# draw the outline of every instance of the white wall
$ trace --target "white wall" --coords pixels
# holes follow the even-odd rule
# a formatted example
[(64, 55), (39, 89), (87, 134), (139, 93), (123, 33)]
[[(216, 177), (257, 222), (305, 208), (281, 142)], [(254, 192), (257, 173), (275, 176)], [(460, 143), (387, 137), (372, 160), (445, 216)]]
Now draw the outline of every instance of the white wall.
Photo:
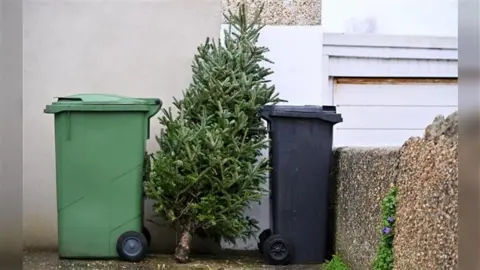
[(364, 0), (360, 1), (356, 0), (323, 0), (322, 5), (322, 24), (326, 32), (355, 33), (369, 33), (395, 35), (445, 36), (457, 36), (458, 28), (458, 0)]
[[(23, 157), (24, 239), (26, 246), (40, 248), (56, 248), (57, 236), (53, 119), (52, 115), (43, 114), (43, 109), (57, 96), (88, 92), (113, 93), (130, 96), (162, 98), (165, 107), (170, 105), (173, 96), (179, 96), (191, 81), (190, 68), (196, 47), (208, 36), (218, 36), (221, 22), (221, 2), (214, 0), (179, 0), (145, 1), (128, 0), (120, 1), (79, 1), (57, 0), (53, 1), (27, 0), (24, 4), (24, 44)], [(170, 245), (176, 238), (170, 233), (155, 232), (154, 237)], [(152, 122), (152, 133), (158, 133), (160, 127), (155, 118)], [(147, 145), (151, 152), (157, 147), (153, 139)]]
[[(322, 46), (323, 32), (321, 26), (266, 26), (262, 31), (259, 40), (259, 45), (267, 46), (270, 50), (266, 57), (275, 62), (273, 65), (267, 64), (275, 72), (269, 77), (273, 82), (281, 98), (288, 100), (288, 103), (294, 105), (322, 105), (322, 98), (320, 89), (322, 82)], [(249, 215), (258, 219), (261, 230), (270, 228), (269, 217), (270, 213), (268, 197), (264, 197), (261, 205), (253, 205)], [(225, 243), (222, 245), (226, 248), (241, 249), (257, 249), (257, 239), (252, 239), (247, 242), (239, 241), (236, 246), (232, 246)], [(227, 25), (222, 25), (222, 29), (227, 29)]]

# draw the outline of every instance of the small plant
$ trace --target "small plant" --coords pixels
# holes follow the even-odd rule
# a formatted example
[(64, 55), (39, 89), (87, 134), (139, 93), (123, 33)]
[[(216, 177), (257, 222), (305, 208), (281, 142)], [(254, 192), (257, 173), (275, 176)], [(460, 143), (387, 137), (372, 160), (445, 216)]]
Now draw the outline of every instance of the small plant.
[(381, 204), (382, 217), (381, 226), (381, 237), (376, 256), (373, 262), (373, 270), (392, 270), (394, 265), (394, 261), (393, 246), (395, 226), (396, 202), (397, 189), (394, 185), (387, 194), (383, 200)]
[(341, 258), (341, 257), (337, 255), (333, 255), (332, 259), (326, 262), (322, 265), (322, 270), (348, 270), (350, 269), (346, 264)]

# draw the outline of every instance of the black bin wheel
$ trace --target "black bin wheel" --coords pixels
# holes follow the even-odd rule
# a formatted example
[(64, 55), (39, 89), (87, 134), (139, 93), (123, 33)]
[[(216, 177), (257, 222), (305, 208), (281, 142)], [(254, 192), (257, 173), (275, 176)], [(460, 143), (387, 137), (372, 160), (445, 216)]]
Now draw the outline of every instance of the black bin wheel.
[(145, 237), (146, 238), (148, 247), (150, 247), (151, 243), (151, 235), (149, 230), (145, 227), (144, 228), (143, 226), (142, 233)]
[(266, 263), (270, 265), (289, 265), (293, 254), (293, 247), (289, 241), (284, 237), (278, 234), (276, 234), (271, 236), (266, 239), (262, 249), (263, 251), (263, 256)]
[(141, 261), (145, 258), (147, 247), (148, 249), (148, 243), (146, 238), (144, 234), (134, 231), (129, 231), (124, 233), (118, 238), (116, 246), (117, 252), (119, 256), (122, 260), (133, 262), (137, 262)]
[(263, 254), (263, 246), (267, 238), (268, 239), (272, 234), (272, 233), (271, 229), (267, 229), (263, 231), (262, 231), (259, 236), (259, 241), (257, 245), (258, 249), (261, 254)]

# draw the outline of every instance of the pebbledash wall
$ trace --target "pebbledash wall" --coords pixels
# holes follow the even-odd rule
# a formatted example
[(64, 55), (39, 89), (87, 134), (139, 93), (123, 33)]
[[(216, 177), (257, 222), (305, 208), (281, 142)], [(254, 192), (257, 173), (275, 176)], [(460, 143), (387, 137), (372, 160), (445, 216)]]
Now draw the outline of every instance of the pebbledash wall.
[[(395, 261), (394, 269), (403, 270), (416, 269), (420, 264), (422, 269), (458, 269), (458, 112), (449, 115), (438, 116), (425, 128), (421, 136), (409, 138), (401, 147), (374, 147), (370, 148), (342, 147), (334, 150), (334, 161), (331, 182), (337, 196), (332, 201), (335, 214), (332, 223), (335, 233), (335, 250), (352, 269), (369, 269), (376, 254), (380, 237), (381, 212), (380, 203), (392, 185), (396, 184), (398, 189), (394, 247)], [(467, 134), (468, 138), (477, 138)]]

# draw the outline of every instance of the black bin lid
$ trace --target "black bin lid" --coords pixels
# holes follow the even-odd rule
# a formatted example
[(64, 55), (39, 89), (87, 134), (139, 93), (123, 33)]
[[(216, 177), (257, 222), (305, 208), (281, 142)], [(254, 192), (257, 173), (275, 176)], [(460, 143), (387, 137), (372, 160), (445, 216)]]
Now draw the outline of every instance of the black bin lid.
[(273, 117), (298, 118), (320, 119), (321, 120), (334, 123), (339, 123), (343, 121), (341, 114), (336, 114), (336, 106), (326, 106), (306, 105), (302, 106), (282, 105), (265, 105), (260, 111), (262, 118), (269, 120)]

